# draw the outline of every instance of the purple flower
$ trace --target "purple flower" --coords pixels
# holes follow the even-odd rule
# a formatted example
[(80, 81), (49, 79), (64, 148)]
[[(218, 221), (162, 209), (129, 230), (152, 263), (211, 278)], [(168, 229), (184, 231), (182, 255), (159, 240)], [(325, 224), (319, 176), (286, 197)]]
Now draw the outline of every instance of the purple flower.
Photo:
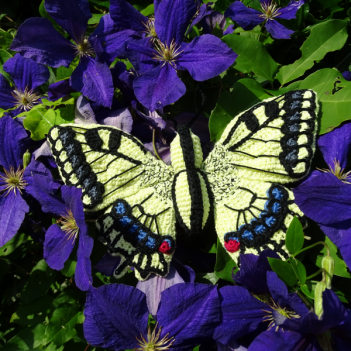
[(344, 71), (342, 74), (343, 78), (348, 81), (351, 81), (351, 72), (349, 71)]
[(270, 329), (278, 330), (281, 323), (287, 319), (298, 319), (309, 312), (296, 293), (289, 293), (287, 288), (283, 282), (278, 278), (275, 272), (268, 271), (266, 274), (267, 280), (267, 284), (271, 297), (264, 295), (257, 295), (255, 298), (249, 291), (242, 287), (236, 286), (227, 286), (220, 289), (222, 317), (222, 322), (216, 329), (214, 335), (215, 340), (225, 345), (232, 342), (241, 337), (250, 333), (256, 334), (263, 333), (268, 333)]
[(274, 351), (282, 350), (291, 351), (309, 350), (313, 351), (332, 350), (350, 350), (351, 338), (350, 332), (351, 328), (351, 310), (345, 308), (333, 291), (326, 289), (323, 293), (323, 314), (320, 318), (312, 312), (308, 313), (300, 319), (287, 319), (280, 321), (279, 326), (285, 330), (277, 332), (271, 330), (261, 334), (253, 341), (248, 350), (251, 351), (259, 351), (267, 349)]
[(158, 348), (154, 347), (156, 351), (168, 346), (170, 350), (189, 350), (212, 337), (214, 329), (220, 321), (220, 303), (216, 286), (192, 283), (180, 283), (172, 286), (161, 293), (161, 301), (156, 316), (157, 324), (153, 333), (147, 331), (149, 313), (145, 294), (138, 289), (120, 284), (112, 284), (103, 286), (98, 289), (90, 288), (87, 294), (85, 309), (84, 334), (89, 344), (100, 347), (116, 350), (134, 349), (142, 347), (152, 350), (151, 344), (158, 344)]
[(203, 81), (214, 77), (226, 70), (233, 64), (237, 56), (232, 50), (217, 37), (210, 35), (204, 35), (197, 37), (190, 43), (183, 43), (184, 35), (189, 24), (196, 11), (195, 3), (191, 0), (166, 0), (159, 3), (155, 16), (154, 26), (157, 37), (153, 42), (147, 38), (136, 41), (132, 41), (127, 44), (127, 48), (138, 55), (130, 60), (139, 61), (139, 67), (135, 66), (140, 76), (136, 77), (133, 84), (136, 97), (145, 107), (152, 111), (173, 103), (185, 94), (186, 88), (184, 84), (177, 75), (177, 70), (187, 70), (196, 81)]
[(79, 235), (79, 242), (77, 254), (77, 264), (75, 274), (75, 281), (78, 288), (82, 290), (88, 290), (92, 279), (91, 274), (91, 269), (90, 256), (93, 246), (93, 239), (87, 234), (87, 228), (84, 217), (83, 204), (81, 200), (82, 190), (77, 188), (63, 185), (61, 188), (62, 200), (50, 193), (44, 189), (37, 189), (36, 197), (42, 206), (42, 211), (56, 214), (59, 218), (56, 224), (51, 225), (48, 229), (46, 233), (44, 245), (44, 258), (48, 264), (52, 269), (61, 270), (72, 251), (75, 243)]
[(344, 260), (349, 267), (351, 267), (351, 205), (350, 201), (351, 195), (351, 173), (343, 171), (347, 165), (348, 157), (351, 147), (351, 124), (348, 123), (322, 136), (318, 140), (318, 145), (323, 154), (325, 161), (330, 168), (318, 171), (313, 171), (310, 176), (294, 189), (295, 201), (302, 211), (309, 217), (319, 224), (322, 230), (339, 249)]
[(73, 1), (59, 0), (45, 0), (45, 8), (52, 18), (67, 32), (74, 42), (74, 44), (57, 32), (49, 20), (45, 18), (31, 18), (27, 20), (21, 25), (11, 46), (11, 50), (17, 51), (25, 57), (31, 58), (37, 62), (56, 68), (62, 66), (68, 67), (75, 57), (79, 56), (79, 63), (72, 75), (70, 79), (70, 86), (77, 91), (79, 91), (90, 99), (104, 106), (111, 107), (114, 89), (111, 74), (108, 66), (103, 60), (103, 51), (102, 46), (94, 33), (88, 38), (86, 38), (87, 21), (91, 16), (89, 5), (87, 0), (77, 0)]
[(35, 193), (38, 187), (36, 180), (39, 180), (41, 186), (53, 192), (58, 189), (59, 185), (53, 179), (49, 170), (41, 163), (33, 160), (26, 169), (23, 169), (23, 155), (27, 149), (29, 143), (29, 139), (26, 132), (21, 124), (9, 116), (5, 116), (0, 119), (0, 165), (4, 168), (4, 173), (0, 172), (0, 247), (14, 237), (23, 222), (25, 215), (29, 211), (29, 207), (25, 199), (30, 195), (36, 198)]
[(297, 0), (299, 1), (292, 0), (286, 7), (278, 8), (276, 3), (270, 0), (260, 0), (261, 4), (261, 11), (246, 7), (241, 1), (236, 1), (229, 6), (224, 15), (235, 21), (245, 30), (251, 30), (258, 25), (265, 21), (265, 26), (267, 30), (272, 36), (273, 38), (280, 39), (290, 39), (290, 35), (295, 32), (288, 29), (275, 20), (278, 19), (284, 19), (289, 20), (295, 18), (297, 10), (304, 4), (304, 0)]
[(48, 68), (43, 65), (37, 63), (30, 59), (24, 58), (19, 53), (5, 62), (3, 68), (10, 76), (13, 80), (15, 87), (11, 87), (3, 75), (0, 74), (0, 107), (6, 110), (13, 108), (17, 108), (11, 112), (11, 116), (15, 116), (24, 111), (28, 111), (40, 102), (40, 95), (37, 88), (48, 80), (50, 75)]

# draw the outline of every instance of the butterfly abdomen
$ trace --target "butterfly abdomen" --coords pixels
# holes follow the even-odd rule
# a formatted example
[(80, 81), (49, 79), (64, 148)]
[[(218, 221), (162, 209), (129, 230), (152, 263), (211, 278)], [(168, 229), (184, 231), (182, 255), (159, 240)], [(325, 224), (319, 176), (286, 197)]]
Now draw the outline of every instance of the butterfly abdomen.
[(178, 129), (178, 135), (171, 144), (171, 153), (172, 165), (176, 173), (173, 181), (172, 190), (172, 194), (176, 215), (179, 222), (188, 234), (199, 234), (203, 229), (208, 219), (210, 211), (210, 192), (208, 182), (206, 177), (200, 170), (203, 160), (201, 145), (199, 138), (191, 132), (189, 128), (182, 124)]

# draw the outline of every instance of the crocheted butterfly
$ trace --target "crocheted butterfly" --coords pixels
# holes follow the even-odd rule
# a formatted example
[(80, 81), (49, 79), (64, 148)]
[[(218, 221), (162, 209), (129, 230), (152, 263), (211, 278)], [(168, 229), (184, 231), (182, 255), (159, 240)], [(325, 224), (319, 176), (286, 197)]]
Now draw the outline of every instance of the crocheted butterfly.
[(175, 227), (176, 219), (188, 234), (200, 234), (213, 210), (216, 229), (220, 241), (234, 260), (238, 261), (240, 253), (258, 253), (265, 248), (275, 249), (283, 258), (287, 256), (284, 244), (285, 233), (294, 215), (301, 217), (302, 213), (294, 202), (293, 193), (282, 185), (302, 178), (308, 173), (315, 148), (317, 104), (315, 92), (308, 90), (299, 90), (266, 100), (233, 118), (210, 154), (204, 162), (199, 138), (184, 125), (178, 127), (178, 134), (171, 144), (171, 166), (167, 166), (149, 153), (138, 139), (114, 127), (97, 125), (67, 124), (53, 127), (49, 133), (48, 138), (62, 177), (66, 184), (83, 188), (83, 201), (86, 211), (97, 211), (108, 207), (106, 213), (98, 221), (100, 239), (107, 244), (110, 254), (122, 257), (114, 275), (118, 278), (124, 274), (129, 266), (133, 266), (138, 279), (145, 280), (152, 272), (164, 277), (168, 272), (169, 266), (175, 247)]

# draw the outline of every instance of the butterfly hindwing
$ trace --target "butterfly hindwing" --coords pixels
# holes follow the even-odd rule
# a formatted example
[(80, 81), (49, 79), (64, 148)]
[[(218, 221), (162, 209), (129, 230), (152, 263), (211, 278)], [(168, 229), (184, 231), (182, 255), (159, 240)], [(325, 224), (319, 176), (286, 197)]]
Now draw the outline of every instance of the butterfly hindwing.
[(218, 237), (233, 259), (237, 261), (240, 253), (258, 253), (265, 248), (270, 248), (280, 253), (282, 257), (287, 256), (284, 243), (286, 230), (295, 215), (302, 219), (303, 214), (294, 202), (293, 193), (280, 184), (298, 180), (307, 175), (315, 149), (318, 107), (315, 92), (308, 90), (297, 90), (281, 96), (265, 100), (237, 116), (228, 125), (211, 153), (204, 163), (203, 170), (206, 174), (214, 197), (215, 224)]

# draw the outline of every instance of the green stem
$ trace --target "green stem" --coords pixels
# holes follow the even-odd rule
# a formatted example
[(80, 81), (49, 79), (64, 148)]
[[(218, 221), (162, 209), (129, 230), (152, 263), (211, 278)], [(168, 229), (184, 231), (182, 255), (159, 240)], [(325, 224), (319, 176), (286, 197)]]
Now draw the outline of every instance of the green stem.
[(305, 248), (304, 248), (296, 253), (291, 255), (293, 257), (294, 257), (301, 253), (318, 245), (324, 245), (326, 247), (327, 251), (327, 256), (330, 256), (330, 250), (328, 246), (325, 242), (320, 241), (318, 242), (313, 244)]
[(313, 310), (313, 307), (309, 301), (305, 298), (304, 294), (300, 293), (302, 292), (298, 290), (295, 290), (295, 291), (297, 294), (309, 309)]
[(156, 148), (155, 141), (155, 132), (156, 132), (154, 128), (153, 131), (153, 135), (152, 139), (153, 147), (156, 157), (160, 160), (163, 161), (159, 155)]
[(321, 267), (318, 271), (311, 275), (307, 277), (306, 276), (306, 280), (309, 280), (314, 277), (318, 275), (323, 272), (324, 269), (322, 268)]

